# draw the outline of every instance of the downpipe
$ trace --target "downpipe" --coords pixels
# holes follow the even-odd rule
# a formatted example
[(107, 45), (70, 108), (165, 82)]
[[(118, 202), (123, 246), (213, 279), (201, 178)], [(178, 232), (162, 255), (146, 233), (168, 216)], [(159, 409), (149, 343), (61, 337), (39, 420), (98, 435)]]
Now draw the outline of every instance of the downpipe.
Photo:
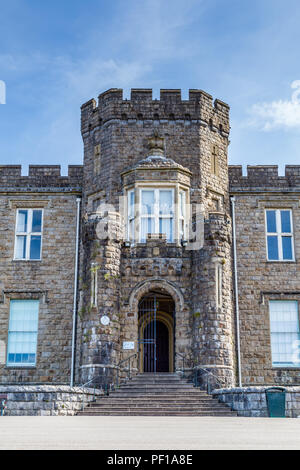
[(234, 275), (235, 295), (235, 299), (236, 321), (236, 326), (237, 348), (237, 355), (238, 377), (238, 381), (239, 387), (242, 387), (241, 364), (240, 338), (240, 328), (239, 307), (238, 284), (237, 260), (236, 243), (236, 235), (235, 212), (235, 196), (231, 197), (232, 209), (232, 219), (233, 241), (233, 247), (234, 269)]
[(74, 288), (73, 311), (73, 315), (72, 338), (72, 350), (71, 365), (71, 369), (70, 386), (72, 387), (74, 386), (75, 364), (75, 358), (76, 336), (77, 309), (77, 303), (78, 281), (78, 272), (79, 250), (79, 238), (80, 216), (80, 209), (81, 199), (77, 197), (76, 202), (77, 206), (76, 225), (76, 236), (75, 259), (75, 263), (74, 284)]

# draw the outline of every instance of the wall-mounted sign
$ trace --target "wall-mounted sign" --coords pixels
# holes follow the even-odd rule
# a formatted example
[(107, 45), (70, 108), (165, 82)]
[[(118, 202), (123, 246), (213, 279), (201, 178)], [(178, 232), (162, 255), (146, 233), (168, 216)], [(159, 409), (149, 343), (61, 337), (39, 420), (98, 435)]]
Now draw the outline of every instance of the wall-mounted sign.
[(134, 348), (134, 341), (123, 341), (123, 350), (133, 350)]
[(101, 324), (105, 326), (109, 325), (110, 321), (109, 317), (105, 315), (104, 315), (102, 316), (101, 316), (100, 320)]

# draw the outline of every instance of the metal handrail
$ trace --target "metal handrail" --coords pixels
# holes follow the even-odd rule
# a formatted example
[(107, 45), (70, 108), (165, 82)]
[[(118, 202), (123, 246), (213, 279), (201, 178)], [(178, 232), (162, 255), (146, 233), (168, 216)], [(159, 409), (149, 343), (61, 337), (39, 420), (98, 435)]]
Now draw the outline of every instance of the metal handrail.
[[(117, 387), (119, 387), (119, 376), (120, 370), (127, 370), (127, 379), (131, 380), (131, 359), (136, 358), (136, 357), (139, 358), (139, 351), (135, 353), (126, 358), (119, 362), (119, 363), (116, 367), (117, 371), (116, 384)], [(123, 368), (122, 369), (121, 364), (128, 363), (128, 367), (127, 368)]]
[(180, 352), (175, 352), (175, 356), (179, 356), (182, 360), (182, 373), (185, 369), (185, 363), (186, 361), (190, 361), (191, 359), (187, 354), (179, 353)]
[[(195, 366), (194, 369), (194, 384), (196, 388), (198, 385), (198, 380), (197, 371), (200, 370), (204, 371), (207, 375), (207, 376), (211, 376), (215, 378), (216, 382), (220, 385), (226, 385), (226, 383), (224, 379), (222, 379), (210, 371), (205, 368), (199, 366)], [(207, 389), (208, 393), (210, 392), (210, 388), (209, 383), (207, 378)]]
[(185, 368), (185, 364), (187, 361), (192, 362), (192, 366), (191, 368), (193, 371), (193, 382), (195, 387), (197, 387), (199, 382), (198, 381), (198, 377), (197, 372), (198, 370), (202, 370), (207, 375), (207, 379), (206, 383), (207, 391), (210, 392), (210, 388), (209, 383), (208, 376), (214, 377), (217, 383), (221, 386), (226, 386), (226, 383), (224, 379), (222, 379), (206, 368), (202, 367), (198, 364), (195, 365), (191, 359), (189, 355), (177, 352), (175, 352), (175, 355), (179, 356), (182, 360), (182, 372), (184, 372)]

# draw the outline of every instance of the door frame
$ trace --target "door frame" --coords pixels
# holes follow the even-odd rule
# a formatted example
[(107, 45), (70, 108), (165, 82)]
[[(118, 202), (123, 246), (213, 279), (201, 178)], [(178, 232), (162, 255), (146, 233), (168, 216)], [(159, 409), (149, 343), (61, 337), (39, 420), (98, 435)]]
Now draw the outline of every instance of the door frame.
[(152, 321), (159, 321), (163, 323), (167, 327), (168, 331), (169, 341), (169, 353), (168, 351), (169, 359), (169, 373), (174, 372), (174, 312), (172, 319), (171, 315), (158, 309), (155, 316), (155, 319), (149, 318), (144, 319), (144, 316), (148, 314), (146, 312), (140, 316), (139, 321), (138, 330), (139, 328), (139, 353), (140, 351), (139, 358), (139, 370), (142, 374), (144, 371), (144, 344), (142, 339), (144, 336), (144, 331), (148, 324)]

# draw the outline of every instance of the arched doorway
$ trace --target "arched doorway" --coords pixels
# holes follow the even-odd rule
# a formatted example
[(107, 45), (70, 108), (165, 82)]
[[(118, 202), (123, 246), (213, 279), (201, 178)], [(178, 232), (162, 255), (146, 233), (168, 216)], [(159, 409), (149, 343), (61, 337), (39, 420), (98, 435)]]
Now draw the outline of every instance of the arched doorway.
[(153, 291), (151, 291), (140, 300), (139, 305), (139, 334), (140, 372), (174, 372), (174, 314), (175, 306), (172, 297), (167, 294)]

